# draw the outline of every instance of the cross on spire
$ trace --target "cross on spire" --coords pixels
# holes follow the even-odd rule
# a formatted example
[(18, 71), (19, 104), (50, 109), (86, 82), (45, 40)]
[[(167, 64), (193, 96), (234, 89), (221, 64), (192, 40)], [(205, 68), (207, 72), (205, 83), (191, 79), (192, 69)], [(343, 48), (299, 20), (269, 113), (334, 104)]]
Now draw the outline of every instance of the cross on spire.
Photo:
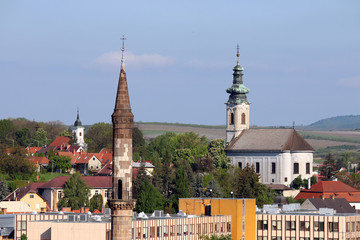
[(237, 64), (239, 64), (239, 44), (237, 44)]
[(124, 56), (124, 41), (128, 39), (124, 37), (124, 34), (122, 38), (119, 39), (122, 40), (122, 50), (121, 48), (122, 52), (121, 65), (122, 66), (124, 66), (124, 61), (125, 63)]

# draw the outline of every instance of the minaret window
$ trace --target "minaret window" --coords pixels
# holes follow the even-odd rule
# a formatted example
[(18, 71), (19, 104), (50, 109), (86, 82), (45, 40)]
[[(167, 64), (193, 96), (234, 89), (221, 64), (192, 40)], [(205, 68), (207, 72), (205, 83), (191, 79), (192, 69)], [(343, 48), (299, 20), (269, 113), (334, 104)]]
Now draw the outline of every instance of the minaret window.
[(241, 118), (241, 124), (246, 124), (245, 115), (245, 113), (242, 113)]
[(234, 123), (234, 113), (231, 113), (230, 116), (230, 125), (233, 125)]
[(118, 199), (122, 199), (122, 180), (118, 180)]

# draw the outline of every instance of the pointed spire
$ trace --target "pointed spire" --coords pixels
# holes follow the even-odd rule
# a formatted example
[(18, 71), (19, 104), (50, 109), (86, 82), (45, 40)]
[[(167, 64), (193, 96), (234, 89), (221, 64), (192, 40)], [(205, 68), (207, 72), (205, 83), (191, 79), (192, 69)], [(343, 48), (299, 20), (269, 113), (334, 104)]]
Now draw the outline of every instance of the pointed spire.
[(239, 65), (239, 44), (237, 44), (237, 65)]
[(124, 61), (124, 40), (127, 40), (124, 36), (121, 38), (122, 42), (122, 52), (121, 67), (118, 85), (115, 107), (114, 111), (113, 116), (120, 116), (125, 117), (125, 116), (129, 117), (133, 117), (132, 112), (131, 114), (131, 109), (129, 97), (127, 81)]
[(79, 107), (77, 107), (77, 118), (74, 124), (74, 126), (81, 126), (82, 124), (79, 117)]

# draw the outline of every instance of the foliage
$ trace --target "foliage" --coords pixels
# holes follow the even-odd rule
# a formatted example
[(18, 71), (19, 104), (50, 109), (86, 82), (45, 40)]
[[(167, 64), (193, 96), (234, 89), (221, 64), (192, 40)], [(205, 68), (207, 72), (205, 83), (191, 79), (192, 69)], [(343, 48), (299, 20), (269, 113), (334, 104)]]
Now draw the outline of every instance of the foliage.
[(24, 232), (21, 236), (20, 240), (28, 240), (27, 236)]
[(86, 139), (86, 141), (88, 144), (88, 151), (91, 152), (98, 152), (103, 148), (112, 148), (113, 130), (112, 125), (107, 123), (100, 122), (95, 124), (89, 129), (87, 131), (85, 135)]
[(71, 209), (76, 210), (89, 205), (89, 199), (90, 191), (84, 180), (82, 180), (80, 174), (76, 173), (74, 173), (65, 184), (64, 193), (64, 197), (59, 200), (58, 205), (60, 207), (71, 207)]
[(213, 163), (215, 166), (215, 168), (221, 168), (226, 169), (229, 167), (231, 160), (230, 158), (226, 156), (225, 149), (225, 141), (222, 139), (213, 139), (208, 145), (208, 152), (209, 156), (213, 159)]
[(303, 182), (301, 178), (301, 175), (298, 176), (292, 181), (291, 186), (292, 188), (297, 189), (298, 189), (303, 186)]
[(92, 212), (96, 209), (101, 210), (103, 206), (103, 198), (101, 194), (95, 194), (90, 200), (90, 211)]
[(29, 129), (25, 127), (24, 128), (16, 130), (15, 134), (17, 143), (20, 146), (25, 147), (29, 146), (30, 142), (31, 134)]
[(213, 172), (215, 169), (213, 162), (213, 158), (209, 156), (209, 154), (206, 155), (201, 157), (199, 157), (196, 159), (194, 164), (192, 164), (192, 165), (194, 172), (202, 173), (207, 172)]
[(233, 189), (232, 185), (234, 170), (232, 169), (227, 170), (223, 169), (219, 169), (215, 172), (214, 176), (220, 187), (220, 192), (222, 193), (221, 197), (228, 198), (228, 197), (232, 197), (231, 192), (234, 192)]
[(56, 177), (61, 176), (69, 176), (69, 173), (51, 173), (45, 172), (47, 173), (40, 173), (39, 177), (39, 181), (42, 182), (47, 182), (51, 180)]
[(9, 146), (11, 146), (15, 143), (10, 141), (12, 140), (13, 142), (15, 127), (12, 121), (8, 119), (2, 119), (4, 120), (0, 120), (0, 144), (5, 144)]
[(4, 145), (0, 145), (0, 169), (2, 173), (8, 174), (11, 180), (12, 179), (30, 179), (30, 178), (34, 173), (35, 168), (34, 167), (32, 163), (26, 158), (26, 154), (24, 149), (18, 147), (12, 148), (10, 154), (6, 154), (6, 150)]
[(6, 197), (9, 195), (10, 191), (9, 192), (9, 187), (7, 185), (4, 181), (0, 180), (0, 201), (1, 201)]
[(160, 162), (160, 158), (157, 152), (154, 154), (156, 158), (154, 158), (155, 171), (153, 173), (153, 184), (167, 200), (169, 200), (170, 196), (174, 191), (175, 186), (174, 185), (175, 171), (173, 167), (171, 167), (171, 158), (169, 154), (169, 151), (165, 151), (164, 160), (163, 158), (163, 163)]
[(164, 209), (165, 198), (161, 195), (157, 188), (150, 184), (149, 180), (145, 179), (141, 186), (140, 192), (138, 195), (135, 211), (148, 213), (152, 213), (155, 210), (160, 210)]
[(143, 160), (140, 164), (140, 167), (138, 172), (136, 178), (133, 178), (132, 189), (133, 198), (135, 198), (136, 199), (141, 190), (142, 183), (147, 180), (149, 180), (149, 176), (147, 174), (145, 167), (145, 163)]
[(143, 136), (143, 134), (137, 127), (133, 127), (132, 132), (132, 137), (133, 153), (133, 157), (134, 161), (138, 161), (146, 155), (146, 145), (145, 140)]
[(331, 180), (332, 176), (333, 178), (337, 172), (336, 169), (336, 165), (335, 160), (332, 155), (330, 153), (325, 157), (324, 166), (319, 169), (321, 174), (321, 175), (325, 176), (324, 180)]
[(231, 234), (225, 235), (224, 236), (223, 234), (219, 236), (215, 235), (207, 236), (209, 235), (202, 235), (201, 234), (200, 239), (205, 240), (231, 240), (232, 238)]
[(46, 145), (49, 143), (49, 139), (47, 137), (47, 133), (43, 128), (39, 128), (35, 133), (35, 134), (32, 140), (31, 138), (32, 144), (33, 144), (38, 147)]
[(236, 168), (235, 171), (233, 183), (234, 193), (235, 197), (242, 198), (256, 198), (256, 204), (262, 208), (263, 204), (268, 204), (272, 203), (276, 193), (272, 190), (268, 188), (263, 184), (259, 183), (259, 176), (255, 173), (254, 168), (248, 164), (244, 169)]
[(71, 169), (71, 158), (67, 156), (60, 156), (58, 155), (49, 157), (49, 158), (50, 161), (48, 167), (48, 171), (52, 171), (50, 172), (57, 171), (57, 169), (60, 173), (65, 172), (70, 169)]

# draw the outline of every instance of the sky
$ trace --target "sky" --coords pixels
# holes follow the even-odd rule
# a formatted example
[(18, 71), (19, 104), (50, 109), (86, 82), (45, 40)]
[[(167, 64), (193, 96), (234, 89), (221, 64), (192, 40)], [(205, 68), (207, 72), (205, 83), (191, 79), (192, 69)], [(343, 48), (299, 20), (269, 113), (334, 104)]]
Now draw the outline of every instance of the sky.
[(294, 120), (296, 125), (307, 125), (324, 118), (342, 115), (360, 115), (360, 0), (339, 1), (325, 0), (313, 1), (309, 0), (297, 1), (278, 0), (234, 1), (156, 1), (139, 0), (135, 1), (51, 1), (45, 0), (25, 1), (0, 1), (0, 119), (24, 117), (31, 120), (48, 122), (59, 120), (69, 125), (74, 123), (78, 106), (82, 123), (87, 125), (102, 122), (110, 123), (115, 101), (121, 58), (121, 37), (125, 34), (125, 63), (131, 103), (135, 121), (185, 123), (215, 125), (225, 125), (225, 103), (229, 97), (225, 90), (232, 85), (232, 69), (236, 64), (236, 44), (240, 45), (240, 64), (244, 69), (244, 84), (251, 90), (247, 97), (250, 102), (250, 124), (261, 126), (290, 126)]

